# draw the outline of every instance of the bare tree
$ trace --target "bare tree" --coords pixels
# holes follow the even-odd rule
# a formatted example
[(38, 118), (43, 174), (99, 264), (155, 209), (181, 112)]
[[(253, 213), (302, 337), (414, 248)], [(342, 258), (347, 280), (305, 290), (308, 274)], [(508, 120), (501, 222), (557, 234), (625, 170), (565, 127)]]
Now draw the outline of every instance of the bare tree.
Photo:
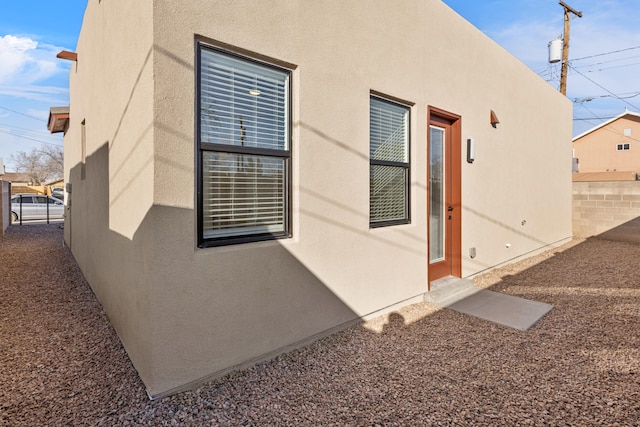
[(64, 150), (62, 146), (49, 144), (50, 145), (43, 145), (40, 150), (41, 153), (44, 158), (49, 170), (52, 175), (49, 179), (55, 179), (62, 178), (64, 173)]
[(10, 156), (10, 157), (16, 168), (16, 172), (28, 174), (36, 185), (41, 185), (52, 180), (62, 178), (64, 173), (63, 154), (63, 146), (51, 145), (43, 145), (39, 148), (33, 148), (30, 152), (20, 151)]

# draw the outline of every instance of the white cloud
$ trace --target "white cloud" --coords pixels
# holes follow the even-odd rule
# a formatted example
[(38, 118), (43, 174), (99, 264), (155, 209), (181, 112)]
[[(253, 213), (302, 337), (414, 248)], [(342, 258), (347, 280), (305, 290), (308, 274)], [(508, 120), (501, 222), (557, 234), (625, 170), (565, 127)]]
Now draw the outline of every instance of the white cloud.
[(0, 38), (0, 63), (3, 65), (0, 68), (0, 85), (15, 84), (28, 85), (36, 82), (45, 80), (55, 75), (64, 70), (55, 56), (58, 50), (55, 46), (40, 43), (28, 37), (23, 37), (11, 35), (5, 35)]
[(41, 102), (53, 105), (64, 105), (68, 104), (68, 88), (57, 87), (53, 86), (23, 85), (0, 85), (0, 95), (16, 97)]
[(532, 68), (539, 68), (538, 66), (546, 64), (548, 57), (548, 52), (547, 43), (557, 37), (562, 31), (558, 31), (557, 26), (550, 22), (530, 20), (525, 22), (516, 22), (506, 28), (503, 28), (498, 31), (491, 31), (487, 34), (515, 56)]
[(0, 82), (11, 80), (14, 76), (22, 70), (30, 60), (29, 52), (37, 48), (37, 42), (27, 38), (21, 38), (9, 35), (0, 38), (0, 61), (4, 65), (0, 70)]

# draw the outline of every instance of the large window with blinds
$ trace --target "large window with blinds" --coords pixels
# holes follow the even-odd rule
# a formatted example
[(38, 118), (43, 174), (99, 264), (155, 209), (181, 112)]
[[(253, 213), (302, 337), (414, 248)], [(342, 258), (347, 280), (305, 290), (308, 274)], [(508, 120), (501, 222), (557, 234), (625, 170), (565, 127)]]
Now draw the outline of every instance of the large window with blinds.
[(410, 174), (409, 151), (409, 107), (405, 105), (376, 96), (370, 96), (370, 227), (409, 223), (409, 180)]
[(290, 126), (289, 113), (290, 71), (200, 44), (198, 48), (197, 138), (198, 148), (198, 198), (199, 246), (214, 246), (285, 237), (289, 235)]

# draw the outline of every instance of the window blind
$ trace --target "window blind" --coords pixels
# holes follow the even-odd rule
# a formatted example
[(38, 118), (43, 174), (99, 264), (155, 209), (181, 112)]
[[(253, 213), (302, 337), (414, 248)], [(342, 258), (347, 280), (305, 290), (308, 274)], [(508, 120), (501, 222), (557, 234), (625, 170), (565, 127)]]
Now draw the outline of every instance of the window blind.
[(370, 113), (370, 153), (371, 159), (387, 161), (403, 162), (407, 162), (408, 158), (408, 148), (407, 139), (408, 125), (408, 108), (380, 100), (376, 98), (371, 98)]
[(383, 100), (375, 97), (370, 97), (370, 224), (377, 225), (408, 222), (408, 188), (409, 174), (408, 151), (408, 132), (409, 108), (405, 106)]
[(203, 142), (249, 147), (284, 150), (288, 149), (288, 119), (287, 98), (289, 73), (285, 72), (210, 50), (203, 50), (201, 57), (201, 137)]
[(204, 154), (203, 181), (204, 211), (203, 226), (206, 238), (226, 237), (262, 233), (276, 233), (285, 231), (285, 164), (283, 159), (259, 156), (212, 152), (208, 152)]
[(202, 198), (201, 202), (202, 218), (201, 228), (203, 240), (230, 239), (254, 236), (282, 235), (287, 234), (289, 137), (289, 72), (211, 49), (201, 48), (200, 63), (200, 120), (201, 174)]
[(371, 185), (370, 194), (370, 218), (371, 222), (402, 220), (406, 218), (406, 173), (405, 168), (375, 165), (371, 165), (370, 172)]

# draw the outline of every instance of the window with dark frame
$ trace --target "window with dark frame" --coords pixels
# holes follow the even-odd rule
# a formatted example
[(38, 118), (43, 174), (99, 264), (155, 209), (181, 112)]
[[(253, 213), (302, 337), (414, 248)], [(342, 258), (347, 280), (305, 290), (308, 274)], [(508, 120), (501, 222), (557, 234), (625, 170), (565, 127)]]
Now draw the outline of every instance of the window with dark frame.
[(275, 239), (289, 236), (290, 224), (289, 206), (290, 164), (290, 70), (285, 69), (204, 45), (198, 44), (197, 138), (198, 142), (198, 244), (202, 247)]
[(409, 150), (409, 106), (377, 96), (371, 95), (370, 100), (370, 227), (377, 227), (409, 223), (409, 181), (410, 173)]
[(620, 151), (625, 151), (630, 150), (630, 144), (628, 143), (624, 143), (626, 144), (617, 144), (617, 150)]

